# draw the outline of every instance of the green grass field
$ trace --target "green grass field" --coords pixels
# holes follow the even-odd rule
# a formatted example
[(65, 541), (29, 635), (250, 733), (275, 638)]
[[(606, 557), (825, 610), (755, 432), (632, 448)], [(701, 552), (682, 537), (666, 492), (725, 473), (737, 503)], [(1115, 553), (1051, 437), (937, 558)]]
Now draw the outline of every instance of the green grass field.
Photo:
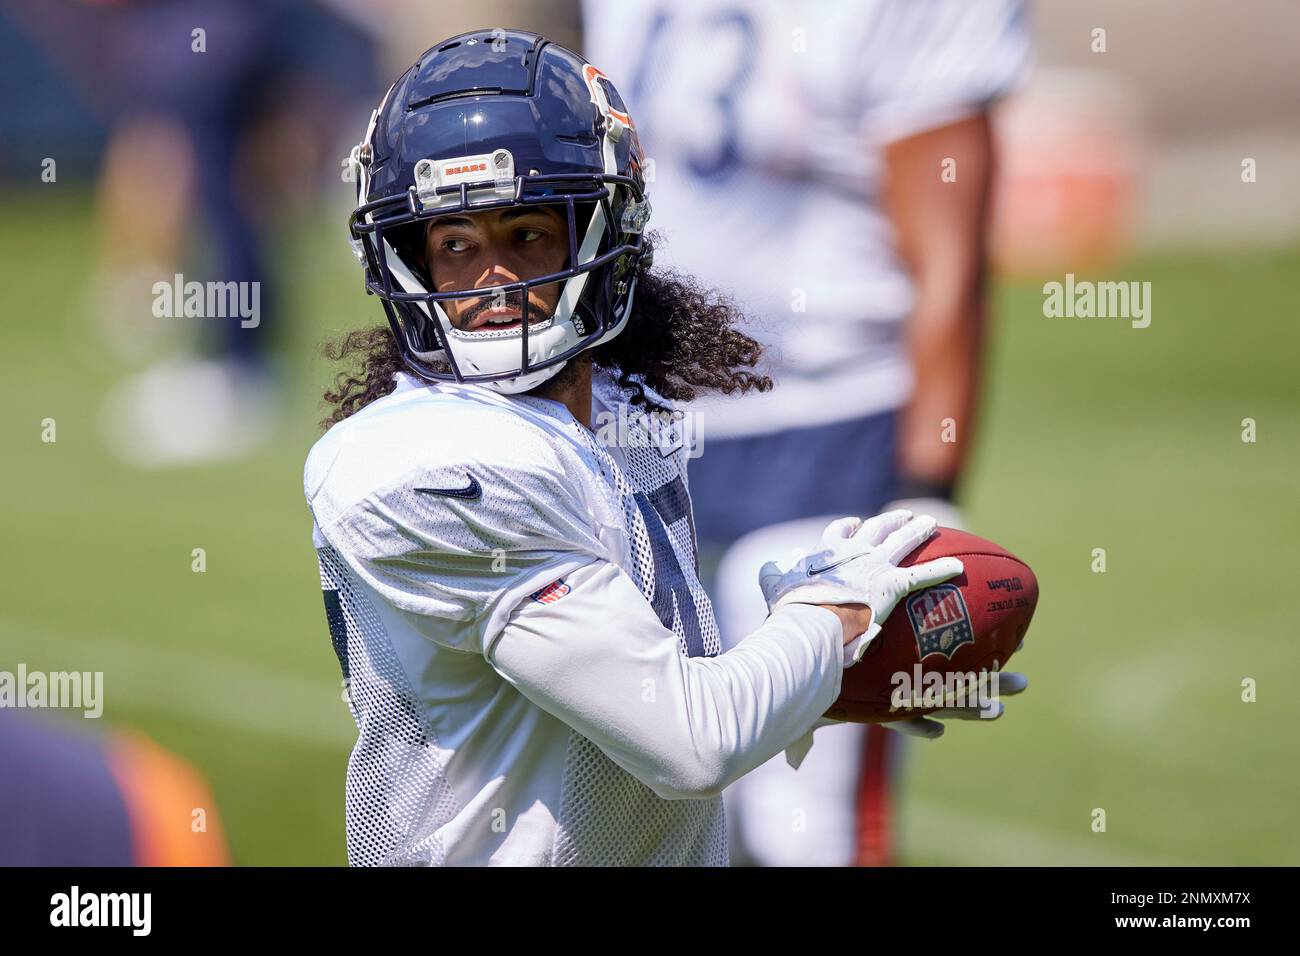
[[(1295, 742), (1300, 628), (1284, 568), (1300, 535), (1300, 420), (1295, 365), (1300, 349), (1300, 250), (1134, 261), (1106, 278), (1151, 281), (1154, 322), (1141, 331), (1120, 320), (1044, 318), (1037, 286), (999, 289), (984, 424), (967, 494), (969, 524), (1029, 559), (1041, 579), (1042, 603), (1019, 665), (1032, 685), (996, 725), (953, 726), (939, 742), (914, 742), (902, 803), (904, 859), (913, 863), (1300, 864), (1300, 749)], [(238, 466), (142, 473), (118, 465), (100, 443), (97, 418), (103, 394), (125, 372), (91, 345), (83, 276), (92, 251), (88, 200), (9, 195), (0, 234), (0, 292), (5, 320), (4, 463), (0, 471), (0, 533), (7, 553), (0, 579), (0, 668), (104, 670), (107, 724), (140, 728), (202, 769), (213, 785), (240, 864), (342, 864), (343, 772), (352, 735), (324, 622), (300, 471), (321, 414), (317, 401), (328, 374), (313, 345), (329, 333), (378, 318), (342, 239), (341, 211), (299, 225), (285, 244), (290, 314), (284, 346), (290, 420), (272, 449)], [(1257, 680), (1258, 702), (1240, 701), (1243, 678)], [(1256, 419), (1258, 442), (1241, 442), (1241, 420)], [(191, 551), (206, 549), (207, 572), (191, 572)], [(57, 421), (57, 443), (39, 439), (45, 418)], [(1094, 548), (1106, 549), (1106, 574), (1091, 572)], [(1106, 833), (1091, 831), (1094, 807), (1106, 810)]]

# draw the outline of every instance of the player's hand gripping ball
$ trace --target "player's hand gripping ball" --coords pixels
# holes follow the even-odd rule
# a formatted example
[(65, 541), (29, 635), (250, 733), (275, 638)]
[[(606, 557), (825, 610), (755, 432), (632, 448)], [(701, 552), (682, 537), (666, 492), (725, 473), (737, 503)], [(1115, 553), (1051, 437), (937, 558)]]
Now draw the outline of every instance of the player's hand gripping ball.
[(865, 604), (872, 610), (872, 623), (864, 638), (859, 639), (855, 648), (862, 646), (876, 634), (895, 606), (908, 592), (946, 580), (962, 572), (962, 563), (954, 557), (905, 565), (903, 560), (936, 532), (937, 522), (930, 516), (915, 516), (907, 509), (886, 512), (864, 521), (854, 517), (839, 518), (826, 527), (815, 551), (810, 554), (797, 553), (786, 568), (770, 560), (759, 571), (760, 586), (771, 613), (788, 604)]
[[(948, 558), (959, 559), (964, 569), (958, 577), (909, 593), (892, 612), (856, 664), (844, 672), (841, 694), (826, 716), (840, 721), (881, 722), (905, 720), (929, 714), (942, 717), (975, 716), (975, 708), (966, 705), (967, 715), (954, 712), (950, 701), (938, 704), (930, 692), (941, 685), (949, 691), (968, 675), (1001, 670), (1025, 637), (1038, 600), (1038, 582), (1032, 569), (1004, 548), (969, 533), (941, 527), (934, 535), (900, 561), (900, 567), (910, 567)], [(1003, 675), (1001, 695), (1023, 690), (1022, 675)], [(915, 706), (895, 706), (904, 699)]]

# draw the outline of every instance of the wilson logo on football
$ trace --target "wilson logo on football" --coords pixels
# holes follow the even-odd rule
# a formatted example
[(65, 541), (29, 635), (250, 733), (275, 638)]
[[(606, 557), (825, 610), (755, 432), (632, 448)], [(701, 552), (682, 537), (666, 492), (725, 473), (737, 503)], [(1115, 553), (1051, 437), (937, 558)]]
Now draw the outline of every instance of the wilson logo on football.
[(545, 604), (552, 604), (570, 592), (570, 586), (564, 583), (562, 579), (558, 579), (540, 590), (531, 595), (532, 600)]
[(953, 584), (936, 585), (907, 599), (907, 612), (922, 661), (931, 654), (940, 653), (950, 660), (961, 645), (974, 642), (969, 613), (960, 589)]

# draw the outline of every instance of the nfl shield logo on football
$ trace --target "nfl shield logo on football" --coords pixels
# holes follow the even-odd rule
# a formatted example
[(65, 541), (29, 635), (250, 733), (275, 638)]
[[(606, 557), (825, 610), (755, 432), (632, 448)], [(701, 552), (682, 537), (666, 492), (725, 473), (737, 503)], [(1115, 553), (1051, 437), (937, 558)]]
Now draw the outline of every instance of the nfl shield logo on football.
[(907, 611), (922, 661), (931, 654), (939, 653), (951, 660), (957, 648), (974, 640), (969, 614), (961, 590), (955, 584), (936, 585), (907, 599)]

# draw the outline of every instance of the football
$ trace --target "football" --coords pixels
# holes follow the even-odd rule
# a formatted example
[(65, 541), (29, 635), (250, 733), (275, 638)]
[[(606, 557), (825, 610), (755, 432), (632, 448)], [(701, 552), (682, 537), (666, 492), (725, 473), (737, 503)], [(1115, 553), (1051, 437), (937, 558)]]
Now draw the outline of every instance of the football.
[(937, 533), (900, 563), (902, 567), (950, 556), (961, 558), (965, 572), (950, 581), (908, 594), (894, 609), (860, 661), (844, 672), (841, 694), (826, 716), (848, 722), (885, 722), (923, 715), (941, 708), (940, 689), (950, 693), (961, 687), (969, 705), (974, 705), (979, 673), (1001, 670), (1025, 636), (1039, 598), (1036, 575), (1023, 561), (995, 543), (959, 530), (941, 527)]

